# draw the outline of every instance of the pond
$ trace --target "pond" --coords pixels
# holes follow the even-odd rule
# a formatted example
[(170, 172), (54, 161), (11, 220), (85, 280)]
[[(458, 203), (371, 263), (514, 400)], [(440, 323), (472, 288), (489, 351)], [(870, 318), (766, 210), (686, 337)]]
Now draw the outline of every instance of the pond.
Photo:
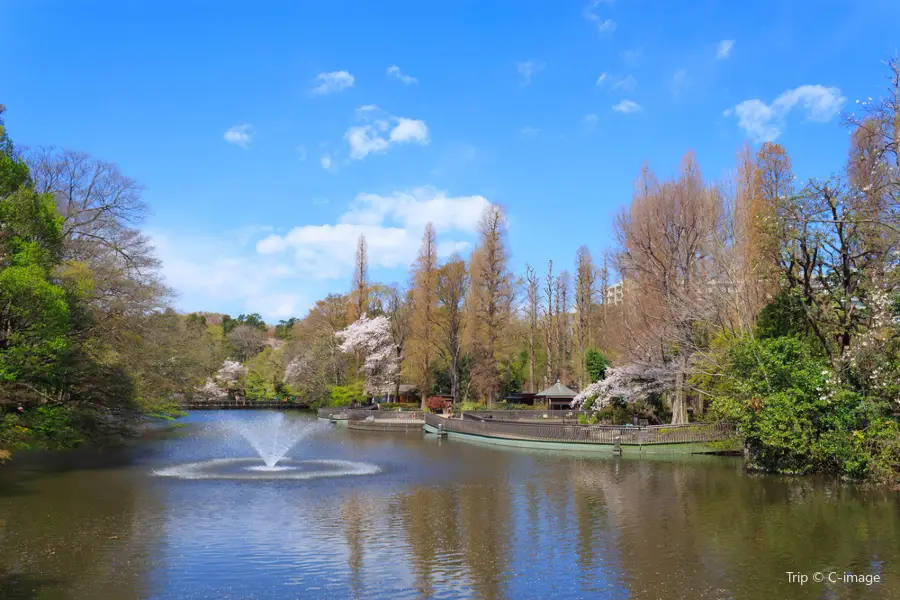
[[(286, 424), (307, 435), (270, 471), (247, 440), (222, 423), (241, 424), (266, 436), (267, 411), (192, 412), (181, 429), (122, 450), (67, 455), (52, 461), (18, 454), (14, 465), (0, 470), (0, 599), (475, 598), (750, 599), (900, 598), (900, 504), (897, 493), (864, 490), (827, 480), (745, 474), (740, 459), (720, 457), (620, 458), (510, 449), (426, 437), (419, 433), (376, 433), (331, 426), (308, 415), (283, 413)], [(845, 572), (870, 581), (845, 581)], [(834, 582), (813, 582), (817, 573)]]

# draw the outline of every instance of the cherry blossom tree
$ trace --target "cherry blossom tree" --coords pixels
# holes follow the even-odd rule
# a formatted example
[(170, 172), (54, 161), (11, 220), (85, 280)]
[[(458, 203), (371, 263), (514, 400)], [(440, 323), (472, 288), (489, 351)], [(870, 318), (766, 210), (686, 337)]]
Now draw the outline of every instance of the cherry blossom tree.
[(232, 386), (240, 379), (247, 375), (247, 369), (237, 361), (225, 360), (222, 366), (215, 376), (216, 381), (222, 386), (228, 388)]
[(196, 399), (206, 402), (209, 402), (226, 399), (228, 392), (220, 387), (212, 378), (208, 378), (203, 386), (197, 388), (194, 393)]
[(380, 394), (392, 384), (399, 370), (395, 345), (391, 332), (390, 318), (383, 315), (372, 318), (363, 315), (351, 325), (335, 334), (340, 344), (340, 350), (345, 353), (359, 352), (365, 357), (361, 369), (365, 376), (367, 394)]
[(672, 371), (668, 369), (651, 367), (634, 363), (623, 366), (606, 369), (606, 377), (587, 386), (577, 394), (571, 403), (571, 408), (580, 408), (589, 400), (593, 398), (592, 408), (598, 410), (608, 406), (615, 398), (627, 403), (633, 403), (647, 398), (652, 395), (662, 394), (672, 389), (675, 383)]

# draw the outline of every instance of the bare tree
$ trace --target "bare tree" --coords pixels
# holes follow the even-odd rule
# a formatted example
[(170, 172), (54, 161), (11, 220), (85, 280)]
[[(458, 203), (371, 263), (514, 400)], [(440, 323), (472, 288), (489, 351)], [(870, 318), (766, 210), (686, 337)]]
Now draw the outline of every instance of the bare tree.
[(455, 405), (461, 401), (461, 365), (464, 317), (464, 303), (468, 292), (469, 280), (465, 262), (458, 255), (454, 255), (440, 268), (437, 289), (438, 312), (437, 327), (440, 337), (437, 347), (439, 353), (448, 366), (451, 382), (451, 394)]
[(350, 321), (353, 322), (366, 314), (368, 310), (370, 286), (368, 278), (368, 266), (367, 243), (364, 235), (359, 235), (355, 257), (355, 261), (352, 290), (351, 294), (353, 301)]
[[(395, 285), (388, 288), (387, 313), (390, 320), (390, 330), (394, 345), (397, 365), (402, 365), (406, 343), (410, 336), (411, 329), (410, 308), (411, 301), (410, 294), (403, 291)], [(393, 389), (395, 401), (399, 401), (400, 393), (401, 371), (397, 368)]]
[(544, 322), (546, 345), (546, 353), (547, 359), (545, 379), (545, 385), (549, 386), (558, 375), (558, 368), (556, 362), (555, 344), (557, 329), (554, 308), (554, 297), (555, 279), (553, 275), (553, 261), (549, 260), (547, 270), (544, 280), (544, 290), (546, 302), (546, 306)]
[(641, 296), (629, 305), (636, 317), (634, 321), (629, 318), (629, 330), (632, 360), (674, 369), (673, 423), (687, 423), (687, 384), (692, 357), (697, 347), (698, 324), (706, 320), (704, 292), (708, 288), (712, 243), (721, 213), (718, 194), (704, 186), (700, 172), (692, 154), (687, 154), (683, 160), (681, 173), (677, 180), (659, 184), (646, 167), (642, 170), (630, 210), (619, 215), (615, 228), (620, 248), (617, 258), (621, 272), (627, 270), (632, 292)]
[(577, 323), (578, 351), (578, 384), (582, 387), (586, 384), (585, 375), (586, 371), (585, 360), (586, 351), (591, 339), (590, 333), (592, 326), (594, 301), (596, 293), (595, 286), (597, 273), (590, 252), (585, 245), (578, 249), (576, 261), (577, 265), (576, 278), (576, 290), (575, 303)]
[(568, 384), (571, 378), (569, 370), (571, 351), (570, 345), (571, 341), (569, 316), (570, 304), (570, 275), (568, 271), (562, 271), (557, 277), (555, 283), (555, 309), (557, 329), (556, 333), (557, 347), (559, 355), (557, 360), (558, 370), (557, 376)]
[(245, 325), (240, 325), (227, 334), (227, 339), (233, 350), (235, 358), (241, 362), (245, 362), (263, 350), (264, 346), (264, 333), (256, 328)]
[(421, 399), (423, 410), (428, 395), (431, 391), (435, 341), (434, 337), (436, 296), (438, 283), (438, 270), (436, 237), (433, 224), (427, 223), (417, 259), (413, 266), (412, 279), (413, 288), (412, 329), (413, 346), (410, 357), (412, 361), (417, 382), (422, 391)]
[(473, 375), (478, 379), (478, 387), (487, 399), (490, 407), (498, 399), (500, 390), (500, 372), (499, 367), (500, 343), (509, 321), (513, 292), (507, 265), (508, 255), (506, 244), (506, 218), (501, 208), (492, 204), (485, 209), (479, 227), (480, 244), (473, 254), (471, 264), (472, 273), (470, 297), (472, 304), (472, 313), (474, 349), (474, 364)]
[(535, 353), (536, 339), (539, 319), (541, 298), (540, 289), (540, 281), (534, 269), (528, 264), (526, 264), (525, 285), (526, 283), (526, 315), (529, 330), (528, 337), (529, 363), (529, 389), (532, 393), (536, 392), (535, 379)]

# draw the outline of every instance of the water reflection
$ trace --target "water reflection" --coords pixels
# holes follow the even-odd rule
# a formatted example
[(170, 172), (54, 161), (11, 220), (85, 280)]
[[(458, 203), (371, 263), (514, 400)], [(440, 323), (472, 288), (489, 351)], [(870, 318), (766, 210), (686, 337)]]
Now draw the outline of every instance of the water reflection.
[[(900, 598), (900, 507), (895, 493), (864, 491), (829, 481), (745, 475), (739, 461), (727, 459), (683, 460), (574, 457), (550, 453), (515, 451), (424, 438), (419, 434), (386, 434), (337, 430), (294, 448), (294, 460), (349, 460), (376, 463), (382, 470), (374, 475), (301, 481), (186, 480), (151, 476), (155, 470), (184, 462), (248, 456), (246, 444), (210, 432), (216, 414), (192, 415), (194, 425), (177, 438), (152, 443), (153, 454), (122, 455), (120, 464), (44, 471), (15, 468), (0, 472), (0, 598), (350, 598), (585, 598)], [(785, 571), (831, 571), (882, 575), (878, 586), (789, 584)]]

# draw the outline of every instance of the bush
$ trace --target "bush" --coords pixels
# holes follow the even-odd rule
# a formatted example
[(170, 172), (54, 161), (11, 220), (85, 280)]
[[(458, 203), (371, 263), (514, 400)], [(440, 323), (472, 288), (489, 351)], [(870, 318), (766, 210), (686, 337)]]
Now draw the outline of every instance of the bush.
[(900, 440), (897, 436), (898, 426), (894, 418), (858, 393), (837, 384), (827, 362), (815, 356), (805, 341), (795, 337), (779, 337), (770, 339), (738, 341), (727, 354), (725, 394), (713, 402), (713, 409), (718, 415), (735, 422), (749, 456), (750, 466), (764, 470), (788, 473), (828, 472), (854, 479), (887, 480), (895, 478), (900, 471)]
[(451, 406), (451, 402), (442, 397), (438, 396), (435, 396), (427, 398), (426, 403), (426, 407), (433, 412), (441, 412)]
[(604, 378), (606, 370), (611, 366), (610, 362), (600, 350), (592, 348), (586, 351), (585, 358), (586, 371), (589, 376), (592, 383)]
[(355, 403), (359, 403), (364, 402), (367, 398), (364, 392), (364, 385), (363, 381), (359, 380), (344, 386), (331, 386), (329, 389), (329, 400), (327, 405), (336, 407), (349, 406)]
[(384, 403), (380, 403), (378, 406), (380, 410), (409, 410), (414, 411), (419, 409), (420, 405), (416, 403), (399, 403), (388, 402)]

